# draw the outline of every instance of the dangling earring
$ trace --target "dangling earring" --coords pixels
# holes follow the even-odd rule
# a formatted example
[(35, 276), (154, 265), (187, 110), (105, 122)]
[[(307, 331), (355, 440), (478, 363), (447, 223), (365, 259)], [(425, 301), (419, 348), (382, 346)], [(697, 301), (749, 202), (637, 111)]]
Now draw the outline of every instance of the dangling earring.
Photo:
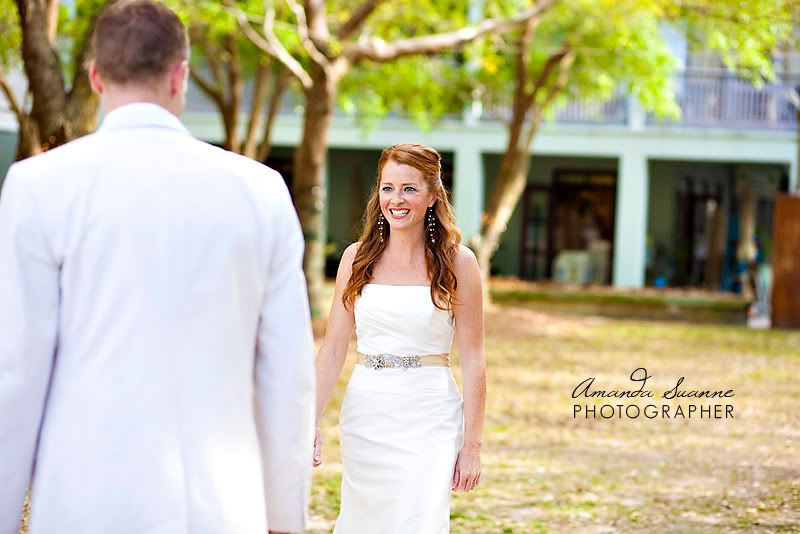
[(431, 206), (428, 210), (427, 219), (429, 235), (431, 243), (435, 243), (434, 232), (435, 230), (436, 220), (433, 213), (433, 209)]
[(383, 228), (384, 217), (382, 213), (379, 216), (378, 225), (380, 237), (380, 241), (383, 242), (384, 240), (384, 226)]

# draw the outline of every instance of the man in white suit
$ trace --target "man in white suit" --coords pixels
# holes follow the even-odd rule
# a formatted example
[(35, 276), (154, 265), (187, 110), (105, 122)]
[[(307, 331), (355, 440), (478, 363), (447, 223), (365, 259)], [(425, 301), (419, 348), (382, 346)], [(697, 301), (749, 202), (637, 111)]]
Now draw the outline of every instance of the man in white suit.
[(12, 166), (0, 197), (0, 534), (16, 533), (27, 486), (31, 484), (30, 534), (191, 533), (242, 534), (302, 530), (306, 524), (313, 436), (313, 345), (302, 265), (303, 236), (287, 190), (278, 173), (258, 163), (194, 140), (176, 117), (184, 107), (188, 52), (185, 30), (173, 12), (151, 0), (135, 0), (110, 7), (96, 23), (96, 58), (90, 70), (93, 87), (102, 95), (107, 114), (98, 132)]

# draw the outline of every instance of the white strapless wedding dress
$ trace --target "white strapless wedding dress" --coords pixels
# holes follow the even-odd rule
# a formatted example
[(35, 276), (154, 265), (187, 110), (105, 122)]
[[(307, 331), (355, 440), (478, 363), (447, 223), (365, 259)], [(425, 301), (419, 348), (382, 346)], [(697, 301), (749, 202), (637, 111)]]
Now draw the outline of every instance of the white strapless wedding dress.
[[(344, 398), (340, 419), (341, 446), (343, 470), (340, 514), (334, 529), (334, 534), (436, 534), (449, 532), (450, 492), (455, 462), (463, 442), (463, 401), (449, 367), (388, 368), (376, 370), (359, 364), (355, 366)], [(450, 314), (433, 306), (429, 286), (400, 286), (366, 284), (354, 307), (358, 352), (369, 355), (388, 354), (403, 356), (450, 353), (453, 334), (453, 320)]]

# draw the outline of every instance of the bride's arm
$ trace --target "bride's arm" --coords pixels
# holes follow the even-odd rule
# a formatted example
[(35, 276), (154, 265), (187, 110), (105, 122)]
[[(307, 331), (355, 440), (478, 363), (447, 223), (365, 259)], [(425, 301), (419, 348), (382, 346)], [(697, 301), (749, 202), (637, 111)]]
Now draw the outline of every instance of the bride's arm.
[(457, 295), (457, 302), (454, 307), (455, 329), (455, 341), (458, 348), (461, 369), (464, 403), (464, 444), (459, 456), (454, 475), (453, 486), (454, 491), (469, 491), (480, 481), (480, 455), (486, 396), (486, 360), (484, 350), (484, 333), (481, 280), (478, 264), (473, 252), (462, 245), (456, 259)]
[[(345, 287), (350, 277), (352, 264), (358, 244), (354, 243), (345, 250), (340, 261), (336, 279), (335, 292), (324, 339), (316, 359), (317, 386), (316, 403), (316, 420), (318, 429), (323, 411), (335, 387), (344, 364), (348, 346), (354, 327), (354, 320), (353, 305), (346, 309), (342, 301), (342, 295)], [(320, 465), (319, 446), (315, 443), (314, 458), (314, 465)]]

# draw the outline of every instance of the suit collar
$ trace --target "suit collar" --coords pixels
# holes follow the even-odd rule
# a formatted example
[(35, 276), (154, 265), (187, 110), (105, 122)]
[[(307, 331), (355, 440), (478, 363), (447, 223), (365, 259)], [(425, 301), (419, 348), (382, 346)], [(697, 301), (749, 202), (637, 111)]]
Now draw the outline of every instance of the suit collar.
[(147, 127), (154, 128), (165, 128), (189, 134), (186, 128), (176, 116), (157, 104), (141, 102), (128, 104), (115, 109), (106, 115), (98, 131), (108, 131), (124, 129)]

